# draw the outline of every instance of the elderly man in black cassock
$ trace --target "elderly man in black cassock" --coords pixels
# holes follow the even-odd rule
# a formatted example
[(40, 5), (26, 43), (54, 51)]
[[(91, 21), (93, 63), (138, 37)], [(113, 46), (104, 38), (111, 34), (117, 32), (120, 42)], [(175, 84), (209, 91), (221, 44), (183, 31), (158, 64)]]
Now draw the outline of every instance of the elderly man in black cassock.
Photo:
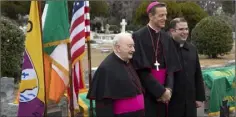
[(165, 27), (165, 25), (167, 14), (167, 9), (164, 3), (157, 2), (153, 2), (148, 5), (147, 12), (149, 19), (149, 23), (145, 26), (137, 31), (133, 33), (133, 37), (135, 44), (135, 51), (132, 62), (140, 78), (142, 84), (145, 90), (145, 95), (144, 93), (145, 101), (145, 117), (167, 117), (168, 102), (171, 96), (171, 92), (173, 89), (174, 81), (173, 83), (174, 78), (173, 73), (181, 69), (180, 63), (179, 62), (177, 53), (172, 40), (170, 36), (166, 32), (161, 29)]
[(168, 113), (169, 117), (196, 117), (197, 115), (197, 108), (201, 107), (203, 104), (204, 99), (205, 101), (205, 96), (204, 85), (198, 55), (197, 48), (190, 43), (185, 41), (188, 39), (189, 30), (187, 21), (183, 18), (174, 18), (170, 23), (170, 27), (169, 31), (173, 38), (178, 54), (179, 55), (182, 67), (182, 70), (175, 73), (174, 74), (175, 78), (174, 81), (174, 85), (172, 97), (169, 104), (169, 109)]
[(127, 33), (119, 33), (114, 38), (113, 48), (114, 52), (110, 54), (105, 58), (96, 71), (94, 75), (91, 88), (88, 92), (87, 98), (95, 100), (96, 104), (96, 116), (99, 117), (144, 117), (144, 103), (143, 90), (137, 74), (130, 61), (132, 57), (135, 50), (134, 47), (134, 43), (131, 34)]

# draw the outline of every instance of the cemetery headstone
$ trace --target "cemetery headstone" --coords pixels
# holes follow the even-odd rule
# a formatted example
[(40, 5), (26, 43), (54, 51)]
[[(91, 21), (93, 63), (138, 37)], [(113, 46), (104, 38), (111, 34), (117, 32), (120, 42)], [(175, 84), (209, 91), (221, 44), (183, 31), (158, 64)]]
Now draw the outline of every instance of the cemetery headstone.
[(14, 95), (15, 97), (14, 92), (14, 78), (12, 78), (4, 77), (0, 79), (1, 80), (1, 84), (0, 88), (1, 86), (0, 92), (1, 102), (3, 102), (3, 101), (8, 103), (9, 102), (13, 101), (14, 99)]
[(121, 32), (125, 32), (125, 28), (127, 24), (128, 23), (124, 20), (126, 19), (122, 19), (122, 22), (119, 24), (123, 27), (121, 27)]
[(106, 24), (105, 31), (106, 34), (110, 34), (109, 27), (110, 29), (110, 25), (108, 24)]

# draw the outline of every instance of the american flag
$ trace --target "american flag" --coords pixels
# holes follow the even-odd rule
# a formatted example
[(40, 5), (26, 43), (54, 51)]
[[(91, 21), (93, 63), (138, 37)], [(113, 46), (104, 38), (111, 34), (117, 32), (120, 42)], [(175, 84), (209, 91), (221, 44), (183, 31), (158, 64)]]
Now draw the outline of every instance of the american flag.
[(75, 1), (73, 5), (72, 17), (71, 24), (70, 32), (71, 50), (72, 71), (73, 87), (73, 98), (74, 108), (77, 109), (79, 108), (78, 103), (78, 99), (79, 89), (85, 89), (85, 86), (83, 78), (82, 61), (82, 57), (84, 53), (85, 49), (85, 43), (86, 39), (89, 39), (90, 31), (89, 11), (89, 2), (87, 1)]

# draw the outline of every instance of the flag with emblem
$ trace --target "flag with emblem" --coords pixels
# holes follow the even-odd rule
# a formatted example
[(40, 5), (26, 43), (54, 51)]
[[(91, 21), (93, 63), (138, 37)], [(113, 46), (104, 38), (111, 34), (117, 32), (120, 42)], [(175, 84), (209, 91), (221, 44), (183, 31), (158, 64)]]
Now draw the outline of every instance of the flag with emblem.
[(33, 116), (42, 117), (44, 112), (45, 100), (45, 92), (44, 75), (43, 54), (42, 49), (42, 45), (41, 30), (39, 13), (38, 8), (38, 1), (31, 1), (29, 17), (28, 26), (25, 43), (25, 49), (23, 61), (21, 80), (19, 91), (19, 100), (18, 117), (28, 117)]

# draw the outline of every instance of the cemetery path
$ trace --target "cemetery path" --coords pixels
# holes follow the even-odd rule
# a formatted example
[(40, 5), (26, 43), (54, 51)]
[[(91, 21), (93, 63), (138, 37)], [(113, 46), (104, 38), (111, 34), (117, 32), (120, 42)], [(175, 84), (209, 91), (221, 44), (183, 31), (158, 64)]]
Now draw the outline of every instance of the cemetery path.
[[(91, 49), (91, 53), (92, 67), (96, 67), (100, 65), (100, 64), (109, 53), (113, 51), (112, 50), (111, 46), (106, 46), (108, 45), (95, 49), (96, 48)], [(220, 56), (216, 59), (210, 59), (205, 56), (199, 55), (201, 65), (207, 67), (205, 66), (218, 65), (222, 65), (226, 63), (231, 60), (235, 60), (235, 51), (233, 51), (229, 54), (224, 56)], [(83, 68), (86, 72), (88, 69), (88, 65), (87, 52), (86, 50), (83, 60)], [(110, 50), (110, 52), (102, 52), (102, 48), (103, 49), (105, 48)]]

